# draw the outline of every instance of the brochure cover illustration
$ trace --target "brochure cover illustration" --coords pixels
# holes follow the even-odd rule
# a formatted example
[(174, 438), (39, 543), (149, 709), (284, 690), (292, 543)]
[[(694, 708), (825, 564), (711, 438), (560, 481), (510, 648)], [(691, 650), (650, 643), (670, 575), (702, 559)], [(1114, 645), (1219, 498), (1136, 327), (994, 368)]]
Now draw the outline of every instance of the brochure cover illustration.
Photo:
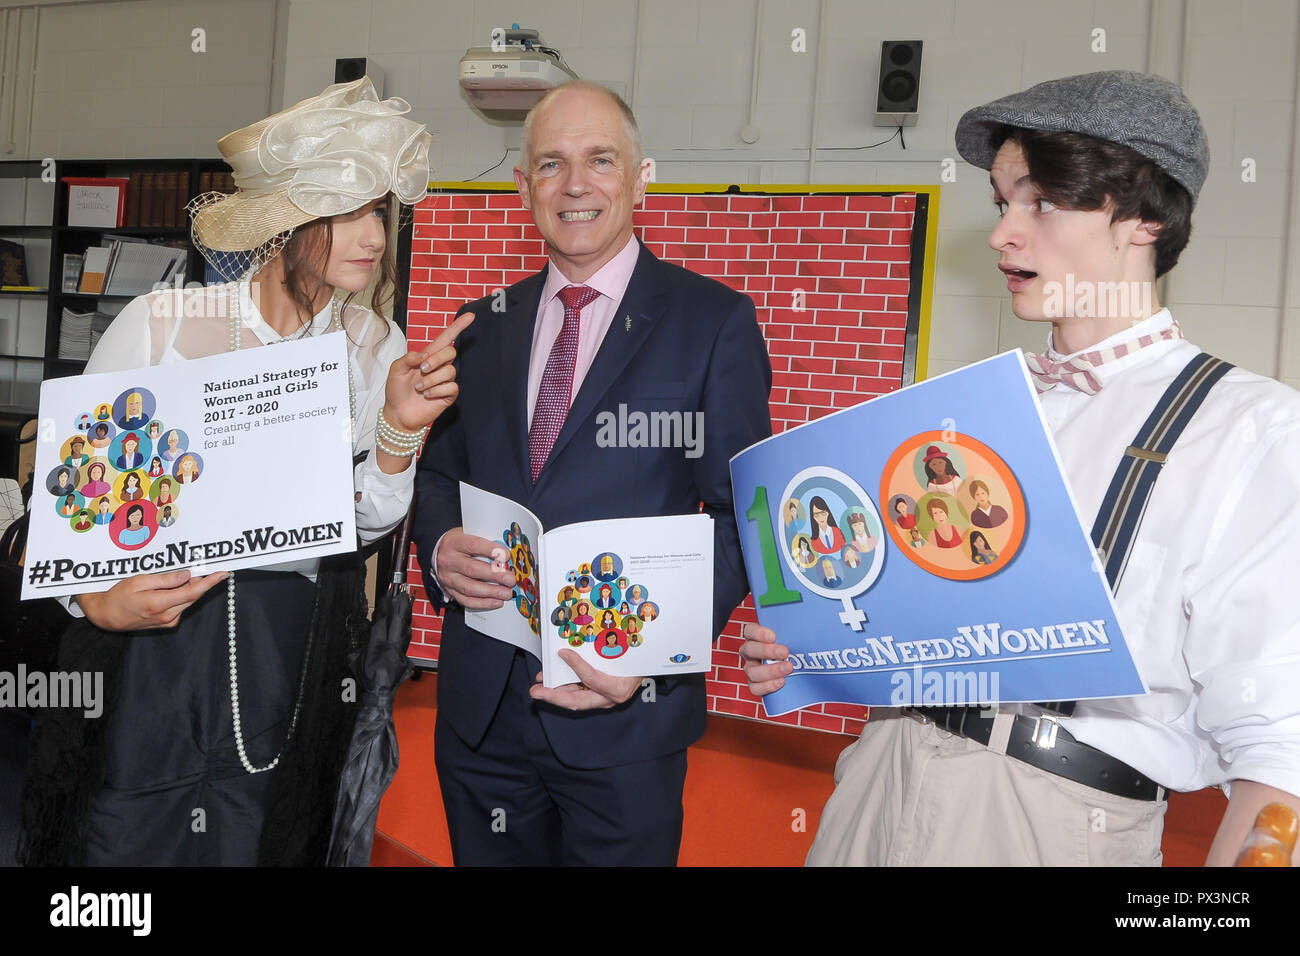
[(42, 383), (34, 492), (22, 598), (47, 597), (107, 590), (118, 580), (138, 574), (192, 568), (207, 572), (288, 562), (351, 550), (356, 547), (346, 349), (344, 335), (329, 334), (294, 342), (141, 369), (48, 380)]
[(1073, 503), (1020, 353), (1009, 352), (784, 432), (739, 453), (731, 462), (735, 504), (746, 566), (760, 621), (790, 648), (794, 669), (781, 690), (764, 698), (768, 714), (778, 715), (821, 701), (893, 706), (1049, 701), (1135, 695), (1145, 692), (1120, 630), (1104, 575)]
[(557, 653), (564, 648), (576, 650), (591, 666), (614, 676), (653, 676), (707, 671), (711, 665), (713, 545), (712, 518), (702, 514), (581, 522), (545, 531), (537, 517), (518, 503), (461, 482), (462, 525), (467, 533), (501, 543), (492, 560), (498, 567), (513, 570), (516, 582), (513, 600), (495, 611), (465, 611), (466, 624), (482, 633), (531, 652), (542, 661), (545, 687), (578, 682), (577, 676)]

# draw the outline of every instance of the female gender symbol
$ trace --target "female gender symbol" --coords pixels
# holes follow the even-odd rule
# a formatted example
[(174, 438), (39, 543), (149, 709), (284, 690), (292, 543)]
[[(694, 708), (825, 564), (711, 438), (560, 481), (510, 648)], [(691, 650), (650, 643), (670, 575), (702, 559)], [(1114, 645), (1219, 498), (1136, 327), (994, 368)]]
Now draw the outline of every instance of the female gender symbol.
[(847, 475), (835, 469), (817, 466), (798, 472), (787, 485), (778, 505), (779, 526), (782, 530), (783, 557), (799, 584), (814, 594), (842, 602), (841, 622), (859, 632), (867, 614), (853, 605), (853, 598), (871, 587), (883, 568), (885, 553), (885, 536), (879, 513), (865, 491)]

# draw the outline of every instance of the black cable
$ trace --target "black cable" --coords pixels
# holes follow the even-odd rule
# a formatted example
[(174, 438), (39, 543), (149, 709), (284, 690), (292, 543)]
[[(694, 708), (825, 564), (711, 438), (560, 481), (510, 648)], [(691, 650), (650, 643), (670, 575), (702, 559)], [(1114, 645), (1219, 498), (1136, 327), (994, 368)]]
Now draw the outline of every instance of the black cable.
[(846, 150), (851, 151), (875, 148), (884, 145), (888, 143), (897, 137), (901, 139), (902, 131), (903, 127), (900, 125), (891, 136), (886, 139), (876, 143), (868, 145), (851, 147), (815, 147), (819, 150)]
[(905, 141), (903, 133), (903, 127), (901, 124), (898, 128), (899, 137), (901, 146), (902, 149), (906, 149)]
[(501, 160), (493, 166), (479, 173), (467, 181), (472, 182), (500, 167), (507, 159), (510, 150), (507, 148)]

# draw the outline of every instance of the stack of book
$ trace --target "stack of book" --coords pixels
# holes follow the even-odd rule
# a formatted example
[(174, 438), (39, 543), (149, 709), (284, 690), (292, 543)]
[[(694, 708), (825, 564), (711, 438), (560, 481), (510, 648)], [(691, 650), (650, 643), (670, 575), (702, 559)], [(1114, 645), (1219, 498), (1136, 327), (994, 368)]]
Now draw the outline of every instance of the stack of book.
[(78, 312), (64, 307), (61, 320), (58, 353), (58, 359), (86, 361), (115, 316), (102, 311)]
[[(190, 173), (186, 171), (143, 171), (130, 174), (124, 218), (124, 227), (163, 228), (182, 228), (188, 225), (186, 209), (190, 194)], [(232, 173), (205, 171), (199, 174), (198, 195), (213, 191), (230, 193), (235, 191)]]
[[(188, 257), (188, 247), (182, 240), (154, 243), (135, 237), (115, 235), (105, 235), (100, 246), (87, 248), (84, 258), (66, 254), (64, 261), (64, 285), (84, 294), (134, 296), (153, 291), (158, 284), (173, 282), (179, 277), (183, 283)], [(73, 279), (79, 266), (79, 275)]]

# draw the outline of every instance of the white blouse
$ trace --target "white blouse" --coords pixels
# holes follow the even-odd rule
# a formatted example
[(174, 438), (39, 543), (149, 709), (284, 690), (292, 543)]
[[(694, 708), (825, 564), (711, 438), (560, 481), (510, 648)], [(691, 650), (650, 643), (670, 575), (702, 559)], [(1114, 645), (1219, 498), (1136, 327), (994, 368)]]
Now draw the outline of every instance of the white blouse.
[[(197, 288), (154, 292), (132, 299), (106, 330), (84, 370), (88, 373), (126, 370), (208, 356), (230, 349), (229, 298), (237, 289), (243, 333), (240, 349), (282, 342), (282, 337), (265, 322), (251, 297), (248, 281)], [(353, 436), (353, 455), (366, 454), (366, 458), (354, 468), (357, 531), (362, 544), (377, 540), (402, 521), (411, 503), (415, 473), (414, 458), (405, 470), (391, 476), (379, 469), (375, 452), (376, 419), (385, 399), (386, 379), (392, 362), (407, 353), (404, 333), (390, 320), (382, 320), (364, 306), (348, 305), (342, 317), (348, 348), (357, 415)], [(331, 334), (332, 303), (316, 315), (302, 335)], [(279, 571), (296, 571), (314, 579), (319, 560), (300, 560), (267, 567)], [(287, 449), (286, 466), (296, 453), (311, 455), (312, 449)], [(74, 603), (68, 609), (80, 614)]]

